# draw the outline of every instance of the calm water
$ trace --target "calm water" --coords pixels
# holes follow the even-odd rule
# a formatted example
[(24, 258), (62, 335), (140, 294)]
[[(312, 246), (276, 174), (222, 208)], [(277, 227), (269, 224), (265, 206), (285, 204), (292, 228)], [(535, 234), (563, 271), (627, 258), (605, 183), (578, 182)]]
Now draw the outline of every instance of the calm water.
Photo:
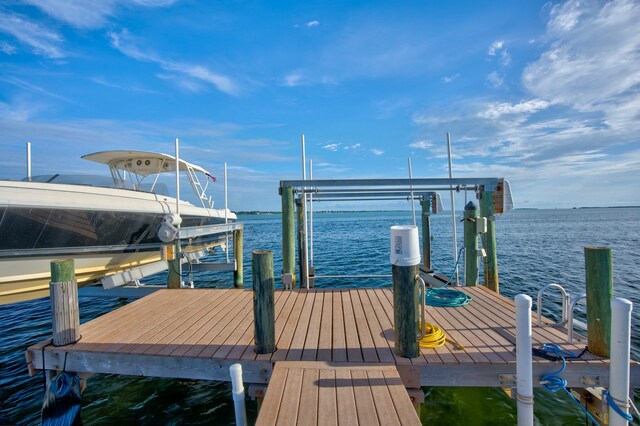
[[(497, 218), (497, 238), (501, 293), (509, 297), (525, 292), (535, 298), (538, 289), (550, 282), (560, 283), (573, 295), (584, 291), (584, 246), (610, 246), (613, 250), (615, 294), (629, 299), (634, 303), (632, 341), (634, 359), (640, 358), (640, 209), (518, 210)], [(233, 411), (229, 385), (225, 383), (108, 376), (91, 377), (83, 397), (83, 419), (86, 424), (233, 424)], [(377, 212), (373, 213), (330, 213), (314, 215), (315, 223), (314, 249), (317, 274), (390, 274), (388, 255), (388, 235), (390, 225), (412, 223), (411, 212)], [(48, 299), (0, 307), (0, 415), (18, 424), (38, 424), (43, 391), (42, 377), (28, 377), (23, 354), (26, 347), (49, 336), (51, 326)], [(469, 389), (425, 388), (428, 396), (421, 415), (424, 424), (515, 424), (516, 404), (499, 389), (473, 388)], [(245, 224), (245, 279), (250, 284), (250, 251), (256, 249), (274, 250), (275, 271), (281, 270), (280, 215), (257, 215), (240, 217)], [(535, 411), (539, 425), (584, 424), (584, 415), (567, 397), (541, 390), (536, 392)], [(449, 274), (452, 268), (451, 217), (445, 214), (432, 217), (434, 269)], [(81, 321), (85, 322), (128, 302), (121, 299), (81, 298)], [(391, 286), (388, 279), (346, 280), (326, 279), (317, 281), (317, 287)], [(233, 278), (227, 273), (204, 273), (196, 276), (197, 285), (204, 287), (231, 287)], [(549, 300), (546, 315), (557, 316), (560, 310), (560, 302)], [(256, 418), (256, 404), (248, 403), (250, 421)], [(159, 274), (148, 282), (163, 282), (165, 277)], [(457, 232), (462, 246), (462, 228)], [(640, 396), (636, 391), (636, 403)]]

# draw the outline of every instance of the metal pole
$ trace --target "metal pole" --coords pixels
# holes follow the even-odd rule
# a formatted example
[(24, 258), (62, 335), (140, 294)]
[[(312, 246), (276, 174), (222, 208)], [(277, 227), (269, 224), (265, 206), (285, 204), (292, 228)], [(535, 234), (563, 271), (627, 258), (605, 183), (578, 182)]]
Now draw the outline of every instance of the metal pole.
[[(309, 241), (310, 261), (310, 265), (312, 269), (314, 266), (313, 237), (313, 196), (310, 192), (309, 197), (310, 204), (309, 206), (310, 210), (309, 211)], [(313, 179), (313, 161), (311, 158), (309, 161), (309, 176), (312, 181)]]
[[(180, 174), (179, 151), (179, 140), (177, 137), (175, 140), (175, 151), (176, 173), (176, 215), (179, 216), (180, 214)], [(182, 285), (182, 270), (181, 253), (181, 249), (180, 240), (178, 239), (176, 247), (176, 251), (178, 276), (181, 287)], [(180, 226), (180, 222), (176, 226), (179, 234)]]
[[(225, 224), (228, 224), (228, 216), (227, 197), (228, 193), (227, 180), (227, 164), (225, 161), (224, 166), (224, 200), (225, 220)], [(226, 262), (229, 263), (229, 249), (228, 245), (229, 245), (228, 231), (225, 232), (226, 256)]]
[[(414, 197), (413, 186), (411, 183), (410, 187), (411, 191), (411, 203), (413, 219), (413, 225), (417, 227), (416, 218), (415, 208)], [(412, 179), (412, 172), (411, 159), (409, 156), (408, 161), (409, 178)]]
[(27, 180), (30, 181), (32, 180), (31, 163), (31, 143), (27, 141), (26, 146), (26, 153), (27, 173)]
[[(305, 283), (305, 288), (309, 290), (308, 271), (308, 255), (309, 257), (308, 248), (307, 233), (308, 229), (307, 222), (307, 194), (303, 191), (302, 208), (302, 212), (304, 232), (304, 238), (302, 251), (305, 256), (305, 267), (303, 279)], [(306, 158), (305, 139), (304, 134), (301, 135), (302, 151), (302, 179), (306, 181)]]
[[(459, 269), (457, 263), (457, 258), (458, 254), (457, 245), (456, 219), (455, 214), (455, 204), (453, 187), (451, 184), (450, 189), (451, 204), (452, 212), (452, 220), (453, 242), (453, 259), (455, 267), (455, 273), (456, 285), (459, 285)], [(451, 147), (450, 134), (451, 133), (447, 132), (448, 159), (449, 174), (449, 178), (452, 179), (452, 166)]]
[[(611, 320), (610, 375), (610, 379), (609, 394), (614, 403), (625, 413), (629, 413), (630, 348), (630, 335), (632, 303), (628, 300), (620, 298), (614, 298), (611, 302), (612, 322)], [(609, 424), (612, 426), (627, 425), (629, 420), (623, 418), (620, 414), (616, 413), (612, 407), (609, 407)]]
[(531, 311), (532, 300), (528, 295), (520, 294), (515, 297), (516, 311), (516, 367), (517, 389), (517, 408), (518, 426), (531, 426), (534, 424), (533, 403), (532, 354), (531, 348), (532, 344)]

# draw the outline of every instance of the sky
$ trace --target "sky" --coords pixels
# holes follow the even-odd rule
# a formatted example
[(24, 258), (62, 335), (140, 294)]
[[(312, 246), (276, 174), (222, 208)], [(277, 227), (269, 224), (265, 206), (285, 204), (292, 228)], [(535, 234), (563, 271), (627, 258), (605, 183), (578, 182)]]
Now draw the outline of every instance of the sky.
[[(228, 164), (229, 207), (235, 210), (279, 210), (278, 180), (301, 178), (301, 135), (305, 134), (307, 159), (312, 159), (314, 179), (408, 177), (407, 158), (411, 158), (414, 177), (448, 177), (446, 133), (451, 132), (454, 177), (504, 177), (510, 181), (516, 207), (565, 208), (576, 206), (638, 205), (640, 163), (640, 1), (587, 1), (360, 1), (280, 1), (276, 2), (169, 0), (3, 0), (0, 7), (0, 179), (21, 179), (26, 175), (25, 142), (32, 142), (33, 175), (107, 173), (105, 167), (79, 159), (82, 154), (113, 149), (147, 150), (173, 153), (174, 138), (181, 138), (181, 157), (222, 177), (224, 161)], [(222, 202), (222, 179), (212, 186), (218, 205)], [(341, 208), (328, 202), (319, 208)], [(465, 201), (457, 196), (458, 209)]]

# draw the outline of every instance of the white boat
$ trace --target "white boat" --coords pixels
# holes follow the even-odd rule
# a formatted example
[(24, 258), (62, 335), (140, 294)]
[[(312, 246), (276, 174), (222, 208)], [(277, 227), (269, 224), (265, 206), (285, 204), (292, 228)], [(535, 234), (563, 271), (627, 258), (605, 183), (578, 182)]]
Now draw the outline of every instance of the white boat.
[[(65, 176), (61, 175), (34, 178), (29, 181), (0, 181), (0, 304), (14, 302), (47, 296), (49, 291), (50, 261), (56, 259), (71, 258), (75, 259), (76, 277), (80, 286), (92, 283), (103, 277), (130, 269), (161, 261), (161, 249), (168, 237), (158, 232), (162, 224), (175, 220), (177, 207), (176, 198), (167, 195), (166, 186), (158, 181), (159, 175), (176, 172), (176, 158), (166, 154), (138, 151), (105, 151), (83, 156), (82, 158), (108, 165), (112, 178)], [(208, 182), (216, 179), (201, 167), (179, 160), (179, 170), (186, 173), (200, 205), (195, 205), (186, 201), (179, 201), (179, 212), (183, 227), (199, 227), (236, 221), (236, 215), (226, 209), (214, 209), (212, 199), (206, 195)], [(219, 233), (199, 235), (180, 242), (184, 252), (198, 252), (225, 243), (225, 234)]]

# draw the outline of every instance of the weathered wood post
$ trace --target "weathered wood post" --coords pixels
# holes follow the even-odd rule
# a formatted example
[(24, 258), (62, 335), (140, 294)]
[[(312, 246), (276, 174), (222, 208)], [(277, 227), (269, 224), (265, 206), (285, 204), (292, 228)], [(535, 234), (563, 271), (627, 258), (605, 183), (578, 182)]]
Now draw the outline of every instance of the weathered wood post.
[(306, 279), (307, 275), (306, 268), (307, 270), (306, 247), (306, 235), (304, 223), (305, 219), (304, 215), (305, 215), (304, 203), (302, 199), (298, 199), (295, 201), (296, 207), (297, 241), (298, 249), (298, 267), (300, 288), (306, 288), (307, 286)]
[(610, 349), (611, 325), (611, 301), (613, 297), (613, 274), (611, 249), (606, 247), (585, 247), (586, 292), (587, 296), (587, 330), (589, 351), (595, 355), (603, 357), (609, 357)]
[(295, 288), (295, 246), (294, 223), (294, 206), (293, 187), (281, 187), (282, 217), (282, 248), (283, 252), (282, 269), (282, 274), (290, 274), (292, 278), (292, 287)]
[(392, 274), (394, 310), (395, 350), (396, 354), (402, 357), (411, 358), (419, 356), (420, 352), (417, 338), (419, 327), (419, 294), (416, 279), (419, 273), (420, 256), (419, 252), (418, 231), (416, 226), (391, 226), (391, 252), (390, 259), (392, 266)]
[(431, 196), (425, 195), (424, 199), (420, 202), (422, 209), (422, 213), (421, 217), (422, 221), (422, 238), (423, 258), (424, 256), (423, 264), (425, 269), (429, 271), (433, 270), (432, 269), (431, 264), (431, 231), (430, 226), (431, 200)]
[(180, 244), (178, 240), (173, 246), (173, 250), (174, 260), (168, 260), (168, 267), (167, 288), (172, 289), (179, 289), (181, 286), (182, 277), (180, 275), (180, 260), (181, 262)]
[(53, 331), (52, 342), (54, 346), (62, 346), (77, 342), (80, 338), (79, 304), (78, 299), (78, 291), (77, 282), (75, 278), (74, 261), (70, 259), (66, 260), (58, 260), (50, 262), (51, 272), (50, 293)]
[(474, 286), (478, 284), (478, 244), (477, 221), (477, 215), (478, 211), (476, 205), (470, 200), (465, 207), (464, 212), (464, 235), (465, 257), (465, 286)]
[(499, 281), (497, 257), (496, 244), (495, 221), (495, 215), (493, 203), (493, 191), (480, 191), (480, 215), (487, 219), (487, 231), (483, 238), (483, 247), (486, 251), (486, 255), (483, 259), (484, 278), (485, 286), (499, 294)]
[(243, 229), (241, 228), (233, 231), (233, 254), (236, 266), (234, 273), (234, 288), (243, 288)]
[(275, 340), (275, 317), (274, 294), (275, 289), (274, 284), (273, 259), (272, 251), (260, 250), (252, 251), (253, 304), (254, 309), (255, 351), (259, 354), (264, 354), (276, 351)]

